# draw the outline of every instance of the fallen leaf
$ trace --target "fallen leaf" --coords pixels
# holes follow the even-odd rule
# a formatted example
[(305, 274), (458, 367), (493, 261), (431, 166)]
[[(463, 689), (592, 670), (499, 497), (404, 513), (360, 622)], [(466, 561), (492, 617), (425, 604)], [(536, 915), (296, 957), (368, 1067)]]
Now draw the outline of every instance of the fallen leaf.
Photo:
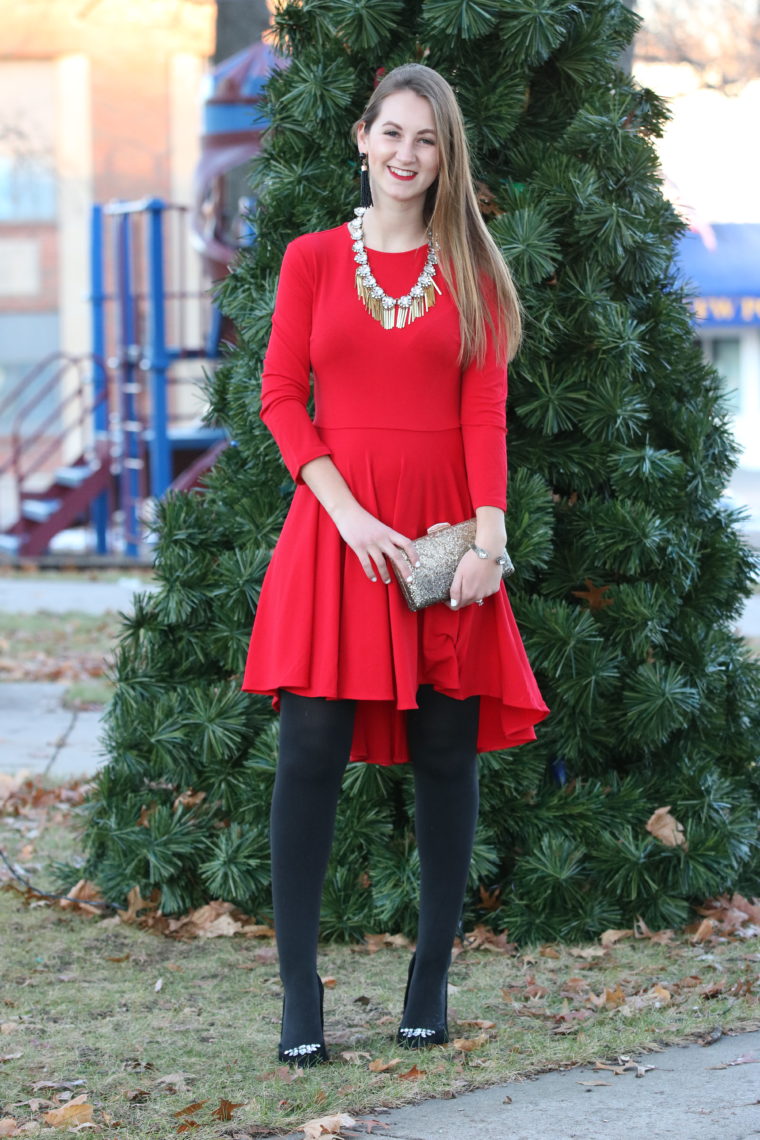
[(495, 1021), (490, 1021), (479, 1019), (474, 1020), (461, 1020), (457, 1022), (460, 1026), (469, 1026), (482, 1029), (489, 1029), (497, 1027)]
[(229, 937), (241, 932), (243, 928), (241, 923), (237, 922), (228, 914), (223, 914), (207, 925), (199, 930), (199, 937), (207, 938), (224, 937)]
[(364, 1060), (371, 1058), (371, 1053), (352, 1050), (347, 1050), (339, 1054), (341, 1058), (352, 1064), (360, 1064)]
[(539, 952), (540, 956), (553, 959), (559, 959), (561, 956), (554, 946), (546, 945), (540, 948)]
[(710, 919), (704, 918), (693, 934), (692, 941), (695, 943), (700, 943), (705, 941), (713, 935), (715, 926), (714, 922)]
[(386, 933), (383, 937), (385, 946), (395, 947), (403, 949), (410, 948), (411, 944), (409, 938), (402, 934), (391, 935)]
[(604, 1007), (614, 1009), (623, 1005), (626, 1000), (626, 996), (619, 983), (614, 989), (604, 988)]
[(667, 945), (673, 942), (676, 933), (671, 929), (665, 929), (650, 933), (650, 941), (657, 944)]
[(244, 927), (244, 933), (246, 937), (255, 937), (259, 938), (263, 937), (274, 938), (275, 932), (271, 926), (264, 924), (252, 924)]
[(163, 1076), (155, 1079), (154, 1084), (159, 1085), (171, 1086), (180, 1092), (187, 1091), (186, 1080), (196, 1080), (194, 1074), (180, 1071), (178, 1072)]
[(567, 1010), (555, 1015), (554, 1020), (558, 1022), (563, 1022), (567, 1023), (586, 1020), (594, 1016), (593, 1012), (586, 1009), (580, 1010)]
[(232, 1119), (232, 1113), (236, 1108), (244, 1106), (245, 1102), (232, 1103), (225, 1099), (220, 1099), (218, 1107), (211, 1112), (212, 1117), (221, 1121), (228, 1121)]
[(349, 948), (350, 952), (357, 953), (373, 954), (384, 948), (384, 935), (373, 935), (365, 933), (363, 942), (359, 943), (352, 943)]
[(638, 915), (634, 922), (634, 936), (638, 939), (651, 939), (652, 935), (652, 932), (642, 917)]
[(192, 1115), (205, 1105), (209, 1101), (205, 1100), (201, 1100), (203, 1101), (195, 1102), (173, 1113), (176, 1118), (184, 1115)]
[(581, 1085), (590, 1087), (603, 1086), (609, 1086), (611, 1082), (600, 1080), (594, 1081), (579, 1081), (575, 1082)]
[(93, 883), (85, 879), (80, 879), (75, 886), (66, 892), (67, 898), (58, 900), (58, 906), (62, 909), (76, 909), (81, 913), (92, 916), (102, 915), (103, 911), (102, 907), (88, 905), (88, 900), (95, 901), (104, 901), (99, 888)]
[(84, 1092), (59, 1108), (51, 1110), (43, 1114), (43, 1120), (55, 1128), (67, 1128), (72, 1125), (92, 1121), (93, 1105), (86, 1103), (88, 1094)]
[(301, 1126), (306, 1140), (318, 1140), (326, 1138), (334, 1140), (340, 1140), (340, 1136), (343, 1129), (352, 1127), (356, 1122), (354, 1118), (344, 1113), (312, 1119)]
[(369, 1063), (368, 1068), (370, 1071), (377, 1072), (384, 1072), (393, 1068), (402, 1063), (400, 1059), (395, 1059), (385, 1062), (379, 1059), (377, 1059)]
[(594, 1067), (596, 1071), (608, 1071), (613, 1073), (616, 1075), (623, 1075), (625, 1072), (625, 1066), (612, 1065), (597, 1060)]
[(659, 983), (657, 983), (647, 992), (654, 996), (665, 1005), (671, 1001), (671, 995), (670, 991)]
[(18, 1135), (18, 1123), (13, 1117), (5, 1117), (0, 1120), (0, 1137), (12, 1137)]
[(508, 941), (508, 931), (503, 931), (497, 934), (491, 929), (483, 924), (479, 924), (471, 931), (466, 933), (464, 939), (464, 946), (467, 950), (480, 949), (496, 953), (514, 955), (518, 949), (516, 943)]
[(479, 888), (480, 900), (480, 908), (487, 911), (497, 910), (501, 903), (502, 888), (497, 886), (489, 891), (482, 883)]
[(396, 1074), (401, 1079), (419, 1079), (427, 1073), (423, 1070), (419, 1070), (415, 1063), (407, 1072)]
[(487, 1034), (481, 1034), (474, 1038), (455, 1038), (452, 1043), (454, 1047), (465, 1052), (470, 1052), (481, 1047), (489, 1041)]
[(605, 956), (605, 947), (595, 947), (582, 948), (574, 947), (569, 949), (570, 955), (584, 959), (591, 959)]
[(602, 933), (600, 937), (601, 945), (606, 948), (613, 945), (617, 942), (624, 938), (632, 936), (634, 933), (632, 929), (618, 930), (611, 929)]
[(575, 976), (568, 978), (560, 992), (560, 996), (570, 997), (574, 997), (589, 989), (589, 983), (583, 978)]
[(670, 847), (683, 846), (684, 850), (688, 849), (683, 827), (670, 813), (670, 806), (657, 808), (645, 825), (646, 830), (665, 845)]

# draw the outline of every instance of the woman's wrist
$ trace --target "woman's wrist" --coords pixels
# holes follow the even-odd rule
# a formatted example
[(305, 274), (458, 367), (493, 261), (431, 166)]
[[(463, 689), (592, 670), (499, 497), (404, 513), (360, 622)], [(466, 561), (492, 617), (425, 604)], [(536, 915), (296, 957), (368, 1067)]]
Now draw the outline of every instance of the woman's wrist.
[(362, 509), (347, 484), (329, 456), (320, 456), (304, 465), (301, 469), (303, 481), (309, 487), (333, 521), (337, 523), (339, 517), (353, 510)]
[(496, 557), (502, 553), (506, 545), (506, 528), (504, 512), (494, 507), (479, 507), (476, 511), (477, 524), (476, 529), (475, 544), (488, 552), (489, 556)]

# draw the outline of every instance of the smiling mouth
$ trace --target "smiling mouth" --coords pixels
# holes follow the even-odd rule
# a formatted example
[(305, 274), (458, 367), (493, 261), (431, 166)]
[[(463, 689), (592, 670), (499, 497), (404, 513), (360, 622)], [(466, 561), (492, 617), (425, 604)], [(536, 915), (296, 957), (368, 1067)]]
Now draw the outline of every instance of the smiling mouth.
[(416, 175), (416, 171), (409, 171), (393, 167), (389, 165), (388, 169), (394, 177), (407, 181), (413, 179)]

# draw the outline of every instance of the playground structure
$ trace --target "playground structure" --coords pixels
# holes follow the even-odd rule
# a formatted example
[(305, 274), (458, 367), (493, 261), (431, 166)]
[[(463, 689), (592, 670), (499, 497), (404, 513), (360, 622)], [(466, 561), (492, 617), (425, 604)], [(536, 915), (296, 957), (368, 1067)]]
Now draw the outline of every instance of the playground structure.
[(0, 528), (0, 557), (25, 558), (44, 554), (57, 534), (75, 525), (93, 552), (133, 558), (149, 555), (151, 504), (171, 490), (191, 488), (229, 442), (223, 429), (204, 423), (201, 385), (204, 373), (215, 366), (222, 335), (222, 316), (212, 303), (211, 285), (225, 274), (237, 248), (254, 241), (248, 214), (252, 200), (237, 196), (243, 167), (258, 151), (267, 125), (258, 108), (269, 72), (286, 64), (260, 41), (224, 61), (209, 73), (203, 109), (204, 124), (193, 205), (185, 207), (154, 198), (92, 206), (90, 268), (91, 351), (76, 357), (61, 353), (44, 358), (0, 403), (0, 421), (11, 419), (7, 453), (0, 450), (0, 487), (14, 505), (13, 517)]
[(43, 360), (3, 402), (16, 408), (11, 430), (9, 455), (0, 463), (0, 476), (10, 476), (17, 501), (17, 517), (0, 537), (4, 552), (21, 556), (40, 556), (57, 533), (88, 516), (97, 554), (118, 553), (132, 558), (144, 553), (150, 500), (162, 497), (170, 488), (190, 486), (227, 443), (224, 431), (203, 423), (199, 384), (218, 353), (220, 318), (212, 307), (189, 243), (189, 209), (152, 199), (93, 207), (91, 227), (91, 277), (92, 353), (76, 358), (60, 354)]

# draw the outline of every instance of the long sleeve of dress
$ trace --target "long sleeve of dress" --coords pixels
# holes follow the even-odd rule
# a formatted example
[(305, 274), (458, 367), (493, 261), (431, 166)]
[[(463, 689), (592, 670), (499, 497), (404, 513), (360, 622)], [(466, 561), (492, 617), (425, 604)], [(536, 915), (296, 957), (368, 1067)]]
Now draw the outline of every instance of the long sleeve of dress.
[(260, 417), (274, 437), (289, 473), (298, 484), (303, 482), (300, 472), (304, 464), (319, 456), (331, 454), (331, 450), (320, 437), (307, 411), (311, 376), (310, 346), (314, 285), (313, 265), (301, 242), (296, 239), (287, 246), (282, 262), (272, 323), (272, 331), (263, 363)]
[(461, 394), (461, 423), (468, 485), (474, 508), (490, 506), (506, 510), (507, 467), (506, 436), (507, 366), (497, 360), (493, 332), (487, 327), (487, 350), (483, 364), (479, 366), (473, 361), (463, 370)]

